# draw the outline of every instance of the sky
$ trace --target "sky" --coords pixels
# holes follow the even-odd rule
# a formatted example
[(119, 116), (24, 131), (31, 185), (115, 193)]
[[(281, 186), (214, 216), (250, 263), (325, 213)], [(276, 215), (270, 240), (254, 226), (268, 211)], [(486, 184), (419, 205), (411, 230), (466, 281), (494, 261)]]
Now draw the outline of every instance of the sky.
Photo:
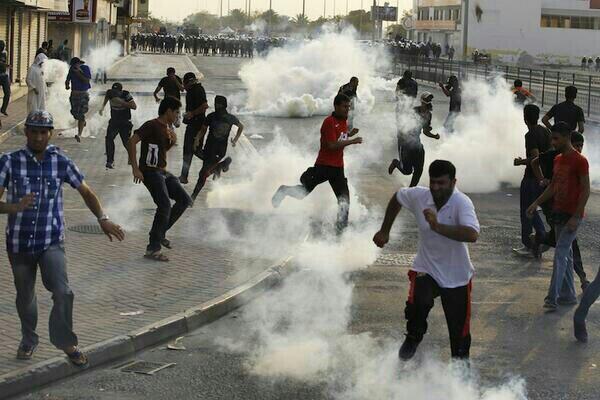
[[(160, 18), (165, 18), (172, 21), (181, 21), (187, 16), (198, 11), (205, 10), (218, 15), (221, 0), (149, 0), (150, 10), (153, 16)], [(246, 6), (246, 1), (251, 1), (252, 8), (252, 12), (257, 10), (264, 11), (269, 9), (269, 1), (272, 1), (272, 7), (278, 13), (290, 16), (294, 16), (302, 12), (302, 0), (222, 0), (223, 4), (223, 15), (227, 14), (228, 5), (232, 10), (238, 8), (244, 10)], [(323, 15), (324, 5), (326, 4), (327, 15), (332, 16), (334, 12), (334, 3), (336, 15), (342, 15), (346, 13), (346, 3), (349, 10), (361, 9), (361, 3), (363, 8), (369, 10), (374, 0), (305, 0), (306, 4), (306, 14), (311, 19), (315, 19)], [(401, 10), (410, 8), (412, 4), (412, 0), (377, 0), (379, 5), (383, 5), (385, 1), (389, 2), (391, 6), (399, 5)], [(176, 2), (177, 6), (173, 7)], [(398, 15), (402, 15), (401, 11)]]

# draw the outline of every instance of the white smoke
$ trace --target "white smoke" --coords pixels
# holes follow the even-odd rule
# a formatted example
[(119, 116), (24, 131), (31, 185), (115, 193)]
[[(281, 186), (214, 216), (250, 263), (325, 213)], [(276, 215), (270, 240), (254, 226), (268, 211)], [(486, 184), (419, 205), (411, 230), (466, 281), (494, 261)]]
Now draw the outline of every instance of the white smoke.
[(121, 55), (123, 51), (121, 44), (116, 41), (111, 41), (107, 46), (91, 49), (86, 55), (84, 59), (87, 65), (91, 68), (93, 78), (98, 71), (105, 71), (109, 69)]
[(250, 63), (243, 66), (239, 75), (248, 89), (246, 110), (255, 114), (276, 117), (305, 117), (315, 115), (325, 115), (330, 112), (332, 101), (341, 85), (347, 83), (352, 76), (360, 77), (358, 112), (369, 112), (374, 104), (373, 85), (381, 85), (376, 75), (376, 68), (387, 61), (387, 57), (375, 50), (362, 48), (349, 31), (343, 34), (326, 33), (317, 40), (302, 42), (282, 48), (273, 49), (264, 59), (256, 58)]

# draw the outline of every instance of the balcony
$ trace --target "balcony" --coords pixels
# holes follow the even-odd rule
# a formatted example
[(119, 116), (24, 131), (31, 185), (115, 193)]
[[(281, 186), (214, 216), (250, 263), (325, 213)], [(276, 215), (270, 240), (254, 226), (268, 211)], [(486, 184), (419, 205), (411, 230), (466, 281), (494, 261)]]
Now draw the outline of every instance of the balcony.
[(419, 0), (418, 3), (418, 7), (432, 7), (453, 6), (461, 6), (462, 4), (462, 0)]
[(444, 30), (457, 31), (457, 25), (456, 21), (450, 20), (416, 20), (414, 29), (419, 30)]

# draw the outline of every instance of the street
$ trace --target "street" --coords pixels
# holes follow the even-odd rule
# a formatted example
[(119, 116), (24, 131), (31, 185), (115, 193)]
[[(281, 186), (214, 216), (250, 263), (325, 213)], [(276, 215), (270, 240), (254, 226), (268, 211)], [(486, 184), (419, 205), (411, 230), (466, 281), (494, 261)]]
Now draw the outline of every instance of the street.
[[(419, 348), (417, 360), (400, 364), (396, 353), (404, 337), (404, 306), (408, 292), (407, 272), (418, 245), (415, 219), (404, 209), (395, 226), (390, 244), (381, 252), (371, 243), (390, 196), (409, 179), (387, 174), (387, 166), (396, 153), (392, 84), (372, 88), (376, 105), (370, 113), (357, 116), (355, 123), (365, 140), (364, 151), (359, 147), (347, 149), (348, 177), (351, 187), (350, 232), (337, 240), (329, 236), (335, 213), (335, 200), (328, 185), (322, 185), (301, 204), (288, 198), (277, 211), (268, 203), (275, 187), (281, 184), (296, 184), (301, 173), (313, 162), (318, 148), (322, 114), (306, 118), (269, 117), (243, 110), (247, 88), (237, 73), (250, 60), (224, 57), (189, 57), (202, 74), (211, 107), (215, 93), (230, 97), (230, 111), (237, 114), (246, 128), (245, 133), (258, 153), (256, 159), (236, 149), (231, 178), (207, 185), (206, 199), (188, 212), (192, 218), (177, 233), (187, 251), (212, 234), (210, 245), (226, 247), (233, 258), (241, 255), (253, 262), (276, 259), (286, 251), (293, 251), (297, 271), (277, 288), (223, 318), (184, 337), (177, 344), (184, 348), (170, 351), (165, 343), (141, 352), (131, 359), (176, 364), (151, 376), (120, 371), (128, 360), (120, 360), (18, 397), (37, 400), (116, 399), (122, 400), (187, 399), (395, 399), (504, 400), (524, 398), (535, 400), (598, 399), (600, 353), (600, 308), (593, 308), (588, 319), (589, 343), (581, 346), (573, 339), (572, 307), (562, 307), (555, 314), (545, 314), (542, 305), (552, 271), (552, 250), (541, 261), (513, 256), (510, 248), (520, 246), (519, 191), (514, 182), (470, 195), (483, 228), (479, 241), (469, 247), (475, 267), (470, 377), (448, 366), (449, 346), (446, 324), (439, 299), (429, 317), (429, 330)], [(594, 192), (588, 202), (586, 222), (578, 235), (588, 279), (594, 278), (600, 261), (596, 243), (600, 233), (600, 194)], [(214, 227), (215, 209), (250, 213), (236, 243), (217, 228), (205, 232), (197, 227)], [(507, 122), (507, 131), (481, 131), (481, 135), (512, 135), (524, 153), (522, 134), (527, 130), (518, 114), (519, 120)], [(447, 99), (437, 90), (434, 102), (434, 132), (446, 117)], [(491, 171), (513, 163), (512, 146), (495, 150), (502, 155), (486, 162)], [(486, 172), (459, 169), (466, 162), (459, 159), (457, 176), (459, 189), (462, 175), (469, 190), (477, 176), (486, 179)], [(153, 88), (153, 81), (135, 88), (146, 116), (154, 105), (148, 94)], [(216, 279), (215, 286), (239, 282), (244, 271), (234, 268)], [(446, 157), (463, 157), (456, 147), (445, 147), (424, 138), (427, 151), (439, 156), (441, 149), (453, 149)], [(189, 268), (181, 280), (187, 282), (187, 293), (194, 295), (194, 282), (202, 281), (203, 275)], [(296, 249), (298, 230), (311, 227), (312, 236)], [(120, 147), (120, 186), (130, 179)], [(584, 154), (598, 155), (598, 139), (590, 139)], [(152, 65), (152, 55), (135, 55), (135, 65)], [(101, 153), (96, 157), (84, 166), (90, 170), (102, 167)], [(587, 138), (598, 136), (599, 128), (591, 126)], [(180, 149), (176, 149), (173, 169), (179, 166)], [(146, 227), (138, 227), (134, 235), (144, 237)], [(186, 263), (191, 252), (175, 262)], [(427, 186), (426, 170), (420, 184)], [(192, 174), (197, 173), (199, 163), (196, 159)], [(98, 179), (93, 183), (107, 185), (108, 181)], [(490, 173), (496, 180), (505, 175)], [(186, 56), (172, 57), (180, 63)], [(39, 319), (45, 325), (46, 312)], [(3, 349), (12, 356), (12, 347)], [(126, 209), (119, 215), (127, 219)]]

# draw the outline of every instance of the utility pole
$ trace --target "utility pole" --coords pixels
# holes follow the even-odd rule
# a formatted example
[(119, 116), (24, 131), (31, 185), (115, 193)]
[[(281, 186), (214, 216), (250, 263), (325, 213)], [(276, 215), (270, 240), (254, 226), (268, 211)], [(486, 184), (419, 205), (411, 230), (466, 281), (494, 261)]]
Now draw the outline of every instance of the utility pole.
[(376, 38), (377, 24), (375, 16), (375, 10), (377, 5), (376, 0), (373, 0), (373, 7), (371, 11), (371, 16), (373, 24), (372, 40), (375, 41)]
[(303, 21), (305, 18), (305, 0), (303, 0), (302, 13)]
[(336, 0), (333, 0), (333, 15), (334, 19), (337, 14), (336, 13), (337, 10), (336, 9)]
[(224, 17), (223, 16), (223, 0), (220, 0), (220, 18)]
[(462, 25), (463, 33), (463, 61), (467, 61), (468, 55), (467, 56), (468, 48), (468, 35), (469, 13), (469, 0), (463, 0), (463, 11), (462, 15), (463, 19)]
[(346, 0), (346, 16), (348, 16), (349, 12), (349, 0)]
[(361, 0), (361, 9), (359, 27), (359, 36), (361, 40), (362, 38), (363, 31), (362, 33), (363, 26), (363, 22), (364, 6), (363, 0)]
[(326, 12), (327, 0), (324, 0), (324, 6), (323, 17), (325, 20), (326, 16)]
[(273, 13), (272, 8), (272, 0), (269, 0), (269, 35), (271, 35), (272, 27), (272, 17)]
[(228, 0), (227, 7), (227, 15), (230, 15), (230, 0)]

